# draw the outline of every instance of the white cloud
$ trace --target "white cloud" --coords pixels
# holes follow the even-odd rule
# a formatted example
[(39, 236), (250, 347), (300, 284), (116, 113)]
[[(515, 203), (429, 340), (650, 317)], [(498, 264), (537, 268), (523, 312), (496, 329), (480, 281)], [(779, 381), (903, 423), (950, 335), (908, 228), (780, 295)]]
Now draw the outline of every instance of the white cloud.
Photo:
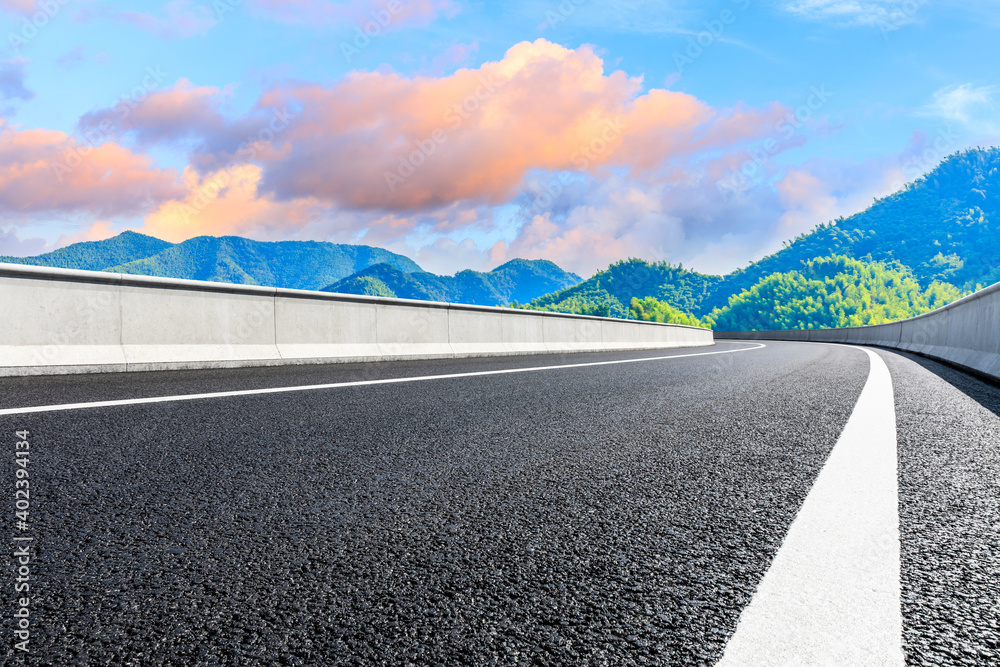
[(918, 111), (918, 115), (938, 118), (949, 124), (956, 124), (970, 134), (978, 136), (994, 136), (1000, 133), (1000, 124), (996, 119), (998, 85), (976, 86), (970, 83), (958, 85), (954, 85), (939, 89), (933, 95), (933, 101)]
[(782, 10), (808, 20), (829, 21), (844, 25), (854, 25), (873, 26), (894, 29), (916, 21), (920, 10), (928, 4), (929, 0), (779, 0), (779, 5)]

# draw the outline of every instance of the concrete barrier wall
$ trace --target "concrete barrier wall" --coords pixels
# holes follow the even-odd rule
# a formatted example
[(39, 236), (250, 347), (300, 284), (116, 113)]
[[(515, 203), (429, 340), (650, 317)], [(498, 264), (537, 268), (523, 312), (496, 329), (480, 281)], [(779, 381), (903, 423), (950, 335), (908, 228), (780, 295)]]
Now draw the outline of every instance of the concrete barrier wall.
[(0, 306), (7, 317), (0, 331), (0, 375), (17, 375), (339, 362), (705, 346), (714, 344), (712, 331), (700, 328), (562, 314), (268, 288), (17, 265), (0, 264)]
[(786, 340), (802, 340), (870, 345), (902, 350), (916, 353), (952, 364), (994, 380), (1000, 380), (1000, 282), (932, 312), (899, 322), (865, 327), (800, 331), (733, 332), (715, 331), (715, 339)]

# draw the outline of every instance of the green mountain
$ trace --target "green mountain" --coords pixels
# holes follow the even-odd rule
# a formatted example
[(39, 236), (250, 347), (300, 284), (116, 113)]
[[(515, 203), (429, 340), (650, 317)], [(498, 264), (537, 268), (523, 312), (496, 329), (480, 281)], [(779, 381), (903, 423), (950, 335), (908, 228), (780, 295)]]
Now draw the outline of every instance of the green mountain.
[(581, 282), (579, 276), (566, 272), (550, 261), (514, 259), (488, 272), (462, 271), (453, 276), (443, 276), (421, 271), (406, 273), (388, 264), (376, 264), (326, 287), (322, 291), (494, 306), (528, 299)]
[(704, 326), (710, 329), (710, 322), (704, 322), (692, 315), (675, 308), (664, 301), (660, 301), (653, 297), (647, 297), (643, 299), (633, 298), (630, 305), (630, 319), (663, 323), (676, 324), (691, 326)]
[(317, 289), (376, 263), (387, 263), (403, 271), (419, 271), (420, 267), (408, 258), (379, 248), (311, 241), (260, 242), (240, 237), (196, 237), (172, 247), (154, 256), (111, 267), (107, 269), (126, 273), (302, 289)]
[[(685, 313), (716, 321), (717, 329), (831, 326), (909, 316), (937, 307), (979, 287), (1000, 281), (1000, 148), (970, 150), (950, 156), (930, 173), (857, 214), (823, 224), (785, 244), (784, 249), (723, 277), (701, 274), (663, 263), (655, 264), (635, 259), (619, 262), (579, 285), (532, 300), (527, 308), (638, 318), (662, 308), (659, 301)], [(843, 272), (842, 278), (817, 276), (833, 267)], [(633, 299), (643, 300), (651, 297), (655, 301), (636, 309)], [(857, 292), (842, 285), (845, 280), (858, 281)], [(649, 317), (684, 318), (666, 313)], [(862, 261), (862, 267), (845, 259)]]
[(388, 264), (403, 272), (420, 271), (420, 267), (407, 257), (378, 248), (310, 241), (261, 242), (239, 237), (197, 237), (178, 244), (173, 244), (133, 232), (125, 232), (105, 241), (79, 243), (36, 257), (0, 257), (2, 262), (92, 270), (99, 270), (132, 274), (302, 289), (317, 289), (374, 264)]
[(103, 270), (108, 267), (151, 257), (172, 247), (171, 243), (131, 231), (125, 231), (115, 237), (101, 241), (75, 243), (48, 253), (32, 257), (20, 257), (0, 256), (0, 262), (82, 270)]
[(908, 268), (922, 286), (937, 281), (946, 282), (967, 291), (1000, 281), (1000, 148), (971, 150), (951, 155), (931, 172), (897, 192), (877, 201), (865, 211), (821, 225), (789, 242), (782, 250), (729, 275), (700, 305), (702, 314), (727, 304), (731, 296), (748, 289), (771, 274), (801, 269), (803, 263), (818, 257), (839, 255), (879, 262), (896, 262)]
[(732, 297), (727, 307), (711, 314), (715, 329), (727, 331), (807, 329), (875, 325), (907, 318), (938, 308), (962, 296), (959, 288), (946, 283), (934, 282), (924, 291), (907, 268), (901, 265), (861, 261), (842, 256), (834, 256), (806, 261), (799, 271), (771, 274), (746, 291)]
[(571, 287), (535, 299), (524, 306), (531, 309), (599, 315), (624, 318), (630, 316), (630, 307), (633, 298), (641, 299), (653, 297), (685, 312), (699, 313), (702, 309), (702, 302), (724, 279), (720, 277), (702, 274), (663, 262), (653, 263), (633, 258), (612, 264), (608, 269), (599, 272), (589, 279)]

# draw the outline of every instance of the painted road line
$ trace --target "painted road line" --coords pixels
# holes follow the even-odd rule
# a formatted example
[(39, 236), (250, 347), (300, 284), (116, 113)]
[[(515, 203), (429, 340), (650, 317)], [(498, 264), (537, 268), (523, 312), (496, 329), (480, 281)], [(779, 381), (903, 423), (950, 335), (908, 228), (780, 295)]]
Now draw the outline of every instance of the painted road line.
[(740, 620), (720, 662), (719, 667), (775, 665), (804, 666), (884, 665), (903, 666), (896, 429), (892, 379), (883, 360), (871, 350), (862, 348), (870, 358), (870, 374), (850, 419), (793, 522), (786, 537)]
[(751, 347), (731, 350), (619, 360), (484, 371), (449, 374), (356, 381), (314, 385), (270, 388), (247, 390), (102, 401), (85, 403), (65, 404), (2, 409), (0, 415), (15, 415), (120, 406), (202, 400), (209, 399), (322, 390), (388, 384), (415, 382), (544, 371), (677, 359), (735, 353), (757, 350), (767, 346), (760, 342)]

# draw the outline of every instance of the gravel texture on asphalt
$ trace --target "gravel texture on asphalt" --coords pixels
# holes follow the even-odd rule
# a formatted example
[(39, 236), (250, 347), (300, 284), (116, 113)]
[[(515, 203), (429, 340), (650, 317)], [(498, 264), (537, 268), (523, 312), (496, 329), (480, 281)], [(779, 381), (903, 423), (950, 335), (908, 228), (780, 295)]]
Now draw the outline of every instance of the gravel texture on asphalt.
[[(29, 664), (129, 665), (399, 665), (714, 664), (856, 403), (869, 370), (865, 353), (845, 347), (772, 343), (759, 351), (631, 364), (297, 393), (0, 417), (9, 453), (5, 483), (13, 497), (13, 431), (31, 430), (32, 530), (38, 555), (32, 607), (34, 626)], [(425, 374), (520, 363), (538, 365), (536, 359), (385, 364), (379, 372)], [(80, 390), (77, 379), (0, 380), (0, 395), (24, 386), (47, 387), (53, 404)], [(230, 378), (267, 376), (214, 371), (187, 373), (185, 383), (228, 391)], [(13, 600), (4, 596), (3, 636), (9, 638)], [(149, 381), (135, 376), (105, 379), (116, 388)], [(617, 355), (566, 355), (569, 363)], [(310, 384), (291, 373), (280, 377), (287, 384)], [(13, 663), (11, 641), (0, 652)]]
[(1000, 389), (946, 366), (919, 357), (881, 351), (893, 377), (896, 402), (899, 452), (902, 611), (904, 618), (904, 647), (908, 665), (1000, 665)]
[(227, 391), (250, 390), (276, 387), (303, 386), (439, 374), (463, 373), (499, 369), (585, 363), (593, 361), (687, 355), (753, 347), (756, 343), (723, 341), (712, 347), (594, 353), (560, 353), (385, 362), (356, 362), (217, 369), (106, 373), (83, 375), (0, 377), (0, 409), (35, 406)]

